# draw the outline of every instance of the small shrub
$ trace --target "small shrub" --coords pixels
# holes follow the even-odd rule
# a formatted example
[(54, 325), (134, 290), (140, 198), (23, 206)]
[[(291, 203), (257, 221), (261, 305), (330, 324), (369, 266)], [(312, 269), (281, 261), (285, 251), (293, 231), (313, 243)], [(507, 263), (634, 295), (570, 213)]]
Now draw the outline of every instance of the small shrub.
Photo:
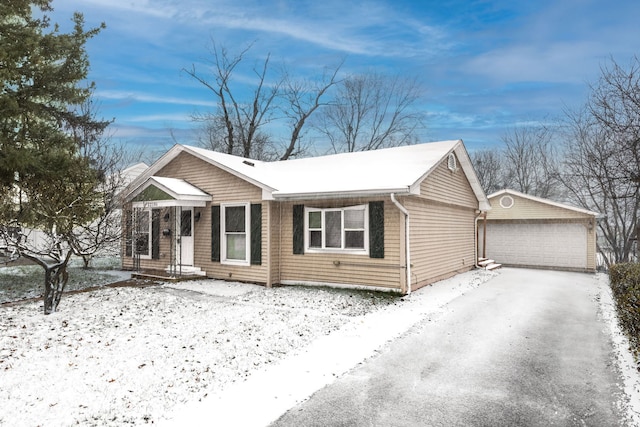
[(619, 320), (622, 327), (629, 339), (632, 348), (638, 358), (640, 358), (640, 263), (624, 263), (611, 266), (609, 274), (610, 278), (610, 284), (615, 301)]

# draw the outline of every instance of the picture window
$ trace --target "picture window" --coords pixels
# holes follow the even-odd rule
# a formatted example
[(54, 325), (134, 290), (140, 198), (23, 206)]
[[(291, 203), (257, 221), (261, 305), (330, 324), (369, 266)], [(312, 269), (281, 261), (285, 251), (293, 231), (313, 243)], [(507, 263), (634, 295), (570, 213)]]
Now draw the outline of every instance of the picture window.
[(305, 246), (308, 251), (340, 251), (366, 254), (368, 250), (368, 212), (367, 205), (360, 205), (351, 207), (322, 209), (316, 208), (305, 208)]

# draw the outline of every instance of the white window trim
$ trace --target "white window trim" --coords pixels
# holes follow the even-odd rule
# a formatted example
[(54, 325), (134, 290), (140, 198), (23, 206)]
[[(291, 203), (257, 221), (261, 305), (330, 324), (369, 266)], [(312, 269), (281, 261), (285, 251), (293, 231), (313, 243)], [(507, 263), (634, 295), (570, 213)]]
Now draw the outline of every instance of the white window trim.
[[(224, 203), (220, 205), (221, 207), (220, 219), (221, 223), (220, 225), (221, 259), (221, 264), (241, 266), (250, 266), (250, 244), (251, 240), (250, 233), (250, 202), (244, 203)], [(244, 207), (245, 211), (245, 233), (246, 237), (245, 254), (245, 260), (227, 259), (226, 219), (226, 207)]]
[[(132, 221), (131, 238), (132, 246), (131, 257), (135, 259), (138, 255), (140, 259), (152, 259), (152, 219), (153, 217), (152, 212), (152, 208), (135, 208), (131, 211), (133, 216)], [(137, 220), (138, 220), (137, 216), (141, 212), (146, 212), (148, 215), (148, 255), (138, 254), (136, 248)]]
[(513, 207), (515, 203), (514, 198), (509, 195), (505, 195), (500, 198), (499, 203), (501, 207), (505, 209), (509, 209)]
[[(368, 203), (363, 205), (351, 206), (340, 208), (323, 208), (305, 207), (304, 218), (304, 241), (305, 253), (334, 253), (338, 254), (369, 255), (369, 212)], [(345, 239), (344, 212), (348, 210), (364, 210), (364, 249), (345, 248)], [(324, 229), (325, 219), (325, 212), (338, 211), (342, 212), (342, 226), (341, 230), (342, 234), (341, 239), (342, 248), (324, 248), (325, 244), (326, 234)], [(322, 248), (310, 247), (309, 234), (309, 212), (321, 212), (322, 236)]]

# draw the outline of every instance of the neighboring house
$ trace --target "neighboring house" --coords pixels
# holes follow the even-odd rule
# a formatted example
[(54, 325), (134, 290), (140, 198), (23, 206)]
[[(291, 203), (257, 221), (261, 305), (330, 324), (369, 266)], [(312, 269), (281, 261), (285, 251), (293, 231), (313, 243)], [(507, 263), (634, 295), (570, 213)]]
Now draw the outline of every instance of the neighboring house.
[(476, 263), (476, 219), (490, 207), (461, 140), (429, 143), (370, 151), (273, 162), (258, 161), (189, 146), (176, 145), (131, 183), (125, 195), (125, 241), (122, 259), (123, 269), (162, 270), (177, 274), (201, 274), (211, 278), (253, 282), (271, 286), (277, 284), (310, 284), (370, 287), (404, 293), (433, 282), (473, 268)]
[(492, 259), (501, 264), (509, 266), (545, 268), (592, 272), (596, 271), (596, 223), (597, 213), (521, 193), (513, 190), (505, 189), (487, 196), (492, 206), (486, 217), (486, 241), (483, 235), (484, 227), (480, 221), (480, 254)]

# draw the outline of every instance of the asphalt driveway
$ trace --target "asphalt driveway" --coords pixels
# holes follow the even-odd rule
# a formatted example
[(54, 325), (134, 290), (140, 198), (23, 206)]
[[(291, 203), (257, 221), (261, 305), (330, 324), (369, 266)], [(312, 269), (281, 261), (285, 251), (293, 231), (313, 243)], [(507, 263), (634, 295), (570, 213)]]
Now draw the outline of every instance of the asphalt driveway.
[(518, 269), (504, 269), (499, 276), (448, 304), (443, 312), (424, 320), (402, 337), (389, 344), (375, 357), (371, 358), (330, 385), (318, 391), (307, 401), (291, 409), (272, 425), (279, 426), (613, 426), (625, 425), (616, 403), (620, 397), (619, 378), (613, 364), (611, 343), (598, 314), (597, 290), (594, 277), (588, 274)]

